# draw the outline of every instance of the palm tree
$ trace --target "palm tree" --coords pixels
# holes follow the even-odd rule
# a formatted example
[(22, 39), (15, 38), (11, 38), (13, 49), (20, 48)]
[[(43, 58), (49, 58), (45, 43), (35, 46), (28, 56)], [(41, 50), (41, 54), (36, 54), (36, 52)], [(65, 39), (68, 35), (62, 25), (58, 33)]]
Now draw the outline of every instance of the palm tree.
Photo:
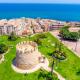
[(54, 64), (54, 59), (53, 59), (51, 71), (51, 74), (53, 74)]

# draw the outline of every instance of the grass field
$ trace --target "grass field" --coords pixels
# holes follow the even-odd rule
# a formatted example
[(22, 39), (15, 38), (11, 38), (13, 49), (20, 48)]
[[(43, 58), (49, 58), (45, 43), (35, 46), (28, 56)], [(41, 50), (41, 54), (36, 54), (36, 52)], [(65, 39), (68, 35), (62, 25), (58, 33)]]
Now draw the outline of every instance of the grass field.
[[(5, 61), (0, 64), (0, 80), (38, 80), (38, 75), (40, 71), (35, 72), (30, 74), (25, 74), (27, 75), (17, 73), (13, 71), (12, 67), (11, 69), (12, 60), (15, 58), (16, 54), (16, 47), (15, 47), (17, 43), (21, 42), (22, 41), (28, 40), (27, 36), (26, 38), (18, 38), (17, 41), (9, 41), (7, 40), (7, 36), (0, 36), (0, 43), (4, 43), (8, 45), (9, 47), (9, 51), (5, 56)], [(79, 75), (75, 74), (78, 72), (76, 71), (80, 71), (80, 58), (78, 58), (75, 54), (65, 47), (63, 45), (63, 50), (65, 53), (67, 57), (66, 60), (64, 60), (56, 63), (55, 62), (54, 69), (58, 72), (67, 80), (80, 80), (80, 73)], [(58, 40), (49, 33), (45, 33), (45, 36), (46, 34), (47, 38), (42, 39), (42, 44), (43, 45), (39, 46), (39, 51), (47, 57), (50, 63), (50, 67), (51, 66), (53, 58), (52, 60), (52, 56), (51, 58), (50, 54), (54, 49), (54, 44), (57, 42), (55, 41), (59, 42)], [(39, 79), (42, 80), (44, 79)], [(36, 38), (36, 35), (35, 36)]]
[[(65, 53), (67, 57), (66, 60), (65, 60), (55, 63), (54, 68), (57, 72), (58, 72), (67, 80), (80, 80), (80, 75), (79, 73), (77, 76), (77, 74), (78, 70), (80, 74), (80, 72), (80, 58), (78, 57), (71, 51), (66, 47), (65, 47), (63, 44), (62, 49)], [(54, 49), (54, 48), (55, 47), (50, 44), (55, 44), (56, 42), (60, 42), (58, 40), (49, 33), (46, 33), (47, 36), (48, 37), (42, 40), (43, 44), (42, 42), (43, 45), (39, 46), (40, 53), (41, 51), (48, 59), (50, 63), (50, 67), (52, 63), (52, 56), (51, 58), (50, 53), (52, 53)]]

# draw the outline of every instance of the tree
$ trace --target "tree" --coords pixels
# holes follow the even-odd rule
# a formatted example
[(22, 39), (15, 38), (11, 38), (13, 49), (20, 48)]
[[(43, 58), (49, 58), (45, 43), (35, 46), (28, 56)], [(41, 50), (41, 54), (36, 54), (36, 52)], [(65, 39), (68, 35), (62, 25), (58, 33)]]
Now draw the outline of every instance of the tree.
[(80, 32), (79, 31), (77, 32), (71, 32), (67, 29), (70, 27), (64, 27), (60, 29), (60, 35), (63, 39), (68, 40), (78, 41), (80, 37)]
[(42, 70), (40, 70), (40, 72), (38, 76), (38, 80), (58, 80), (57, 75), (53, 73), (53, 74), (49, 72)]
[(53, 59), (52, 65), (51, 74), (53, 74), (54, 62), (54, 61)]
[(41, 69), (40, 68), (40, 72), (38, 76), (38, 80), (41, 78), (43, 78), (43, 80), (46, 76), (45, 72)]
[(56, 74), (55, 73), (51, 74), (52, 73), (48, 72), (46, 74), (46, 80), (59, 80)]
[(52, 53), (52, 57), (55, 59), (61, 61), (59, 60), (64, 60), (66, 57), (65, 53), (62, 51), (62, 46), (61, 41), (59, 44), (58, 41), (55, 45), (55, 49)]
[(76, 73), (76, 75), (80, 76), (80, 68)]
[(40, 39), (46, 38), (46, 35), (43, 33), (42, 33), (38, 35), (38, 38), (42, 38)]
[(15, 41), (17, 38), (14, 32), (13, 32), (8, 36), (8, 40), (13, 41)]
[(47, 37), (46, 36), (46, 35), (42, 33), (37, 35), (33, 38), (33, 41), (37, 43), (39, 45), (43, 44), (42, 43), (42, 39)]
[(4, 44), (0, 44), (0, 54), (1, 54), (5, 53), (8, 49), (8, 47)]

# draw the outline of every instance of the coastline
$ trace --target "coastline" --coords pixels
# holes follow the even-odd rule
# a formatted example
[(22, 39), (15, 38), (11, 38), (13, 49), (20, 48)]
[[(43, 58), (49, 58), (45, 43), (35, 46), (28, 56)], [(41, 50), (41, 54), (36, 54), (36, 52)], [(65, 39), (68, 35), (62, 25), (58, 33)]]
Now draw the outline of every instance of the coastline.
[(9, 4), (6, 3), (2, 4), (4, 3), (0, 4), (0, 19), (6, 18), (7, 19), (15, 18), (26, 17), (35, 18), (39, 17), (44, 18), (53, 19), (63, 21), (74, 21), (78, 22), (76, 21), (80, 22), (80, 5), (78, 4), (46, 4), (48, 3), (44, 4), (36, 4), (38, 3), (34, 4), (36, 3), (32, 4), (27, 3), (29, 4), (24, 3), (26, 4), (22, 3), (17, 4), (19, 3), (7, 3)]

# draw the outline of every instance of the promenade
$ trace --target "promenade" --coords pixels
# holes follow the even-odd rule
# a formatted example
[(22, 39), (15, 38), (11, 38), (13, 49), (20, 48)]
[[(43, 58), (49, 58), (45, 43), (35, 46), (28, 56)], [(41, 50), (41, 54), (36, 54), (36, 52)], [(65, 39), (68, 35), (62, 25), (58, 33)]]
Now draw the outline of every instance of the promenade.
[(80, 41), (74, 42), (65, 40), (61, 40), (59, 36), (58, 37), (59, 33), (59, 30), (54, 30), (56, 31), (50, 31), (50, 33), (61, 41), (62, 41), (62, 43), (70, 49), (73, 53), (79, 57), (80, 57)]

